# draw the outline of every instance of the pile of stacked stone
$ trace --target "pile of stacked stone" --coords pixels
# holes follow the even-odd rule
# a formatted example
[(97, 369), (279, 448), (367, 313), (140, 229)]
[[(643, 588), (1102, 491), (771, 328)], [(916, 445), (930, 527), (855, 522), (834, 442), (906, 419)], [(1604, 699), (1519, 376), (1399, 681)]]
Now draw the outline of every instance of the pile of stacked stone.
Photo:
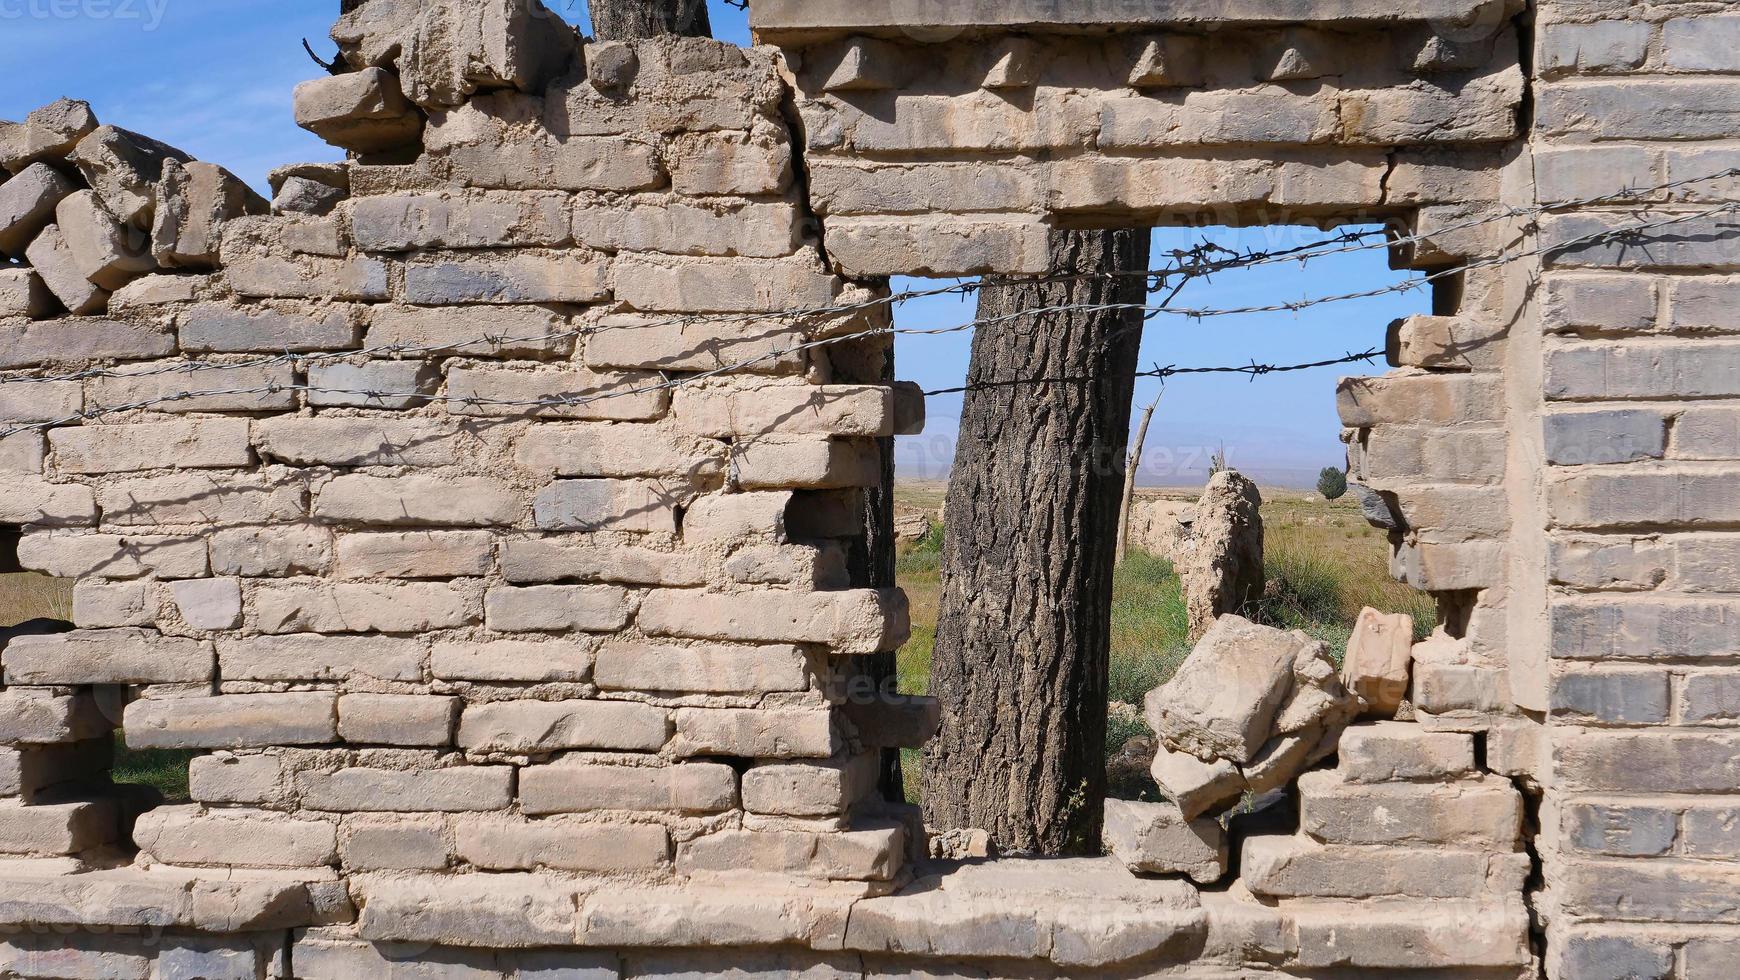
[[(1357, 963), (1394, 952), (1391, 930), (1415, 923), (1444, 924), (1443, 936), (1429, 936), (1411, 953), (1423, 964), (1460, 956), (1460, 962), (1498, 967), (1528, 960), (1529, 939), (1522, 897), (1531, 862), (1522, 845), (1523, 797), (1508, 779), (1482, 771), (1475, 756), (1476, 734), (1432, 730), (1415, 723), (1382, 721), (1351, 726), (1341, 735), (1338, 767), (1303, 774), (1298, 781), (1300, 828), (1294, 835), (1259, 835), (1246, 838), (1241, 847), (1240, 882), (1253, 895), (1294, 915), (1304, 930), (1311, 922), (1348, 916), (1346, 902), (1359, 901), (1358, 926), (1342, 937), (1340, 955)], [(1477, 929), (1450, 931), (1450, 923), (1481, 924)]]
[(168, 145), (115, 126), (101, 125), (86, 102), (63, 99), (31, 112), (22, 123), (0, 121), (0, 168), (7, 177), (0, 185), (0, 254), (13, 265), (0, 263), (0, 319), (95, 315), (108, 311), (113, 294), (155, 270), (210, 270), (216, 267), (223, 224), (242, 215), (264, 213), (268, 204), (225, 168), (201, 162)]
[(1108, 848), (1136, 872), (1184, 872), (1202, 881), (1213, 881), (1226, 873), (1226, 844), (1221, 824), (1213, 818), (1250, 793), (1260, 794), (1283, 786), (1312, 765), (1334, 753), (1339, 735), (1359, 711), (1359, 700), (1343, 686), (1326, 645), (1298, 631), (1286, 632), (1231, 615), (1219, 618), (1170, 681), (1148, 694), (1145, 715), (1159, 742), (1151, 773), (1170, 803), (1109, 802), (1105, 835)]

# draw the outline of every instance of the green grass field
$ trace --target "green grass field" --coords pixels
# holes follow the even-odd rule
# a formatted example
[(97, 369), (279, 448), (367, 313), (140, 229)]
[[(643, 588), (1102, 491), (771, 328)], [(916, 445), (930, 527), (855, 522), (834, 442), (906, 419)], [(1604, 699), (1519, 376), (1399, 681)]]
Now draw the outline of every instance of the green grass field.
[[(1417, 639), (1423, 639), (1435, 623), (1435, 608), (1430, 596), (1394, 581), (1388, 571), (1389, 546), (1382, 533), (1366, 524), (1352, 499), (1329, 502), (1316, 495), (1264, 490), (1265, 566), (1272, 587), (1252, 618), (1277, 627), (1302, 630), (1326, 643), (1339, 663), (1360, 610), (1368, 605), (1390, 612), (1406, 612), (1414, 617)], [(1134, 549), (1116, 571), (1113, 594), (1109, 686), (1110, 700), (1140, 707), (1147, 692), (1167, 681), (1191, 651), (1186, 610), (1179, 581), (1170, 563)], [(923, 540), (903, 547), (897, 561), (898, 581), (912, 602), (912, 637), (898, 654), (901, 691), (914, 694), (927, 694), (940, 595), (940, 524)], [(1133, 737), (1150, 733), (1139, 717), (1111, 717), (1105, 750), (1111, 756)], [(898, 504), (935, 513), (942, 494), (937, 484), (896, 489)], [(920, 754), (908, 751), (903, 758), (908, 796), (916, 801), (922, 783)]]

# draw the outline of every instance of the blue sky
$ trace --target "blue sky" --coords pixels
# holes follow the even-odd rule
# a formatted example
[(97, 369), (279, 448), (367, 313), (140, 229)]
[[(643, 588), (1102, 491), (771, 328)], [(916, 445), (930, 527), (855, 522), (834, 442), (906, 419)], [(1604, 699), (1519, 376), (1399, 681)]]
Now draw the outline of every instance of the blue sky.
[[(333, 52), (327, 34), (338, 0), (12, 0), (0, 4), (0, 69), (8, 82), (0, 96), (0, 118), (18, 119), (34, 107), (64, 95), (89, 100), (102, 120), (139, 131), (226, 166), (263, 191), (267, 171), (284, 163), (339, 159), (339, 153), (293, 125), (291, 88), (319, 72), (300, 47), (305, 36), (324, 58)], [(1232, 463), (1266, 482), (1309, 486), (1320, 467), (1344, 463), (1333, 394), (1337, 376), (1381, 371), (1381, 365), (1353, 370), (1333, 368), (1247, 381), (1239, 377), (1173, 378), (1149, 435), (1143, 483), (1186, 484), (1200, 482), (1210, 454), (1223, 447)], [(1286, 314), (1193, 321), (1164, 316), (1146, 330), (1140, 366), (1304, 362), (1380, 347), (1389, 320), (1428, 309), (1425, 293), (1410, 293)], [(1236, 272), (1188, 287), (1175, 304), (1196, 307), (1256, 305), (1372, 288), (1398, 281), (1382, 249), (1314, 261)], [(897, 348), (898, 374), (929, 388), (956, 386), (964, 377), (971, 337), (957, 334), (938, 337), (902, 337)], [(933, 477), (948, 468), (960, 404), (958, 395), (930, 399), (928, 434), (901, 441), (901, 473)], [(1156, 252), (1208, 238), (1236, 248), (1261, 249), (1308, 240), (1315, 232), (1286, 229), (1156, 231)], [(947, 297), (904, 305), (897, 314), (900, 325), (929, 327), (971, 320), (971, 303)], [(715, 31), (722, 39), (748, 43), (746, 15), (718, 0), (711, 0)], [(557, 0), (557, 11), (586, 29), (584, 0)], [(1159, 382), (1141, 381), (1136, 404), (1152, 401)], [(925, 283), (898, 281), (895, 288), (923, 287)]]

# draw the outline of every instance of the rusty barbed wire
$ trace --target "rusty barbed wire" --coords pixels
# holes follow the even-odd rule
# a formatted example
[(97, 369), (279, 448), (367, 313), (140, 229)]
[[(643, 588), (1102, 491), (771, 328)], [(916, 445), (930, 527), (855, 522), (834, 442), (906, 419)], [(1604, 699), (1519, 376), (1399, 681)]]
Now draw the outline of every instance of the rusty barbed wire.
[[(53, 375), (0, 376), (0, 386), (109, 378), (132, 379), (182, 373), (187, 374), (340, 362), (355, 358), (389, 358), (461, 353), (470, 348), (548, 344), (582, 338), (605, 330), (680, 327), (708, 324), (769, 323), (795, 324), (810, 320), (849, 316), (928, 298), (976, 293), (989, 284), (983, 280), (890, 294), (856, 302), (812, 308), (754, 313), (691, 314), (652, 314), (639, 324), (591, 325), (524, 336), (487, 335), (437, 344), (392, 344), (321, 353), (286, 352), (219, 362), (190, 360), (138, 370), (99, 368)], [(1650, 196), (1713, 181), (1740, 177), (1740, 167), (1714, 173), (1641, 187), (1625, 187), (1611, 194), (1537, 205), (1497, 208), (1465, 221), (1448, 223), (1427, 234), (1391, 237), (1387, 228), (1345, 232), (1300, 246), (1273, 250), (1241, 252), (1211, 243), (1170, 251), (1174, 266), (1121, 273), (1100, 271), (1016, 277), (1026, 284), (1142, 275), (1150, 280), (1152, 291), (1176, 278), (1200, 278), (1220, 272), (1286, 262), (1304, 262), (1367, 250), (1401, 248), (1496, 222), (1544, 215), (1559, 210), (1642, 203)], [(1377, 290), (1326, 298), (1308, 303), (1185, 312), (1198, 317), (1295, 311), (1319, 303), (1368, 298), (1420, 288), (1436, 279), (1429, 276)], [(1731, 204), (1695, 216), (1729, 212)], [(897, 330), (864, 331), (864, 335), (910, 332)], [(1455, 267), (1449, 274), (1483, 266), (1476, 264)], [(1211, 252), (1223, 253), (1221, 258), (1205, 257)]]
[[(1089, 303), (1048, 306), (936, 328), (903, 328), (890, 325), (829, 336), (771, 350), (757, 356), (706, 371), (602, 392), (523, 399), (500, 399), (481, 396), (454, 396), (418, 391), (365, 391), (295, 383), (180, 391), (120, 405), (104, 406), (55, 419), (0, 429), (0, 438), (31, 431), (39, 431), (196, 398), (278, 394), (286, 392), (320, 393), (425, 402), (447, 401), (476, 408), (491, 406), (519, 408), (574, 409), (605, 400), (673, 390), (752, 368), (762, 363), (845, 342), (889, 335), (932, 336), (968, 331), (1025, 318), (1064, 313), (1135, 311), (1201, 320), (1216, 317), (1300, 311), (1317, 306), (1419, 290), (1443, 278), (1590, 245), (1636, 240), (1646, 233), (1719, 215), (1740, 213), (1740, 201), (1714, 207), (1595, 232), (1518, 251), (1507, 252), (1384, 287), (1296, 301), (1228, 308), (1182, 308), (1142, 303)], [(123, 378), (146, 376), (122, 372), (96, 375)], [(359, 356), (354, 350), (341, 355), (322, 355), (342, 359)], [(1272, 365), (1252, 376), (1281, 370)], [(431, 350), (448, 350), (454, 346), (447, 343)], [(1203, 369), (1192, 373), (1220, 372), (1224, 369)], [(285, 354), (281, 358), (301, 358), (307, 355)], [(1236, 370), (1252, 373), (1254, 365)], [(1173, 374), (1188, 373), (1175, 367)]]

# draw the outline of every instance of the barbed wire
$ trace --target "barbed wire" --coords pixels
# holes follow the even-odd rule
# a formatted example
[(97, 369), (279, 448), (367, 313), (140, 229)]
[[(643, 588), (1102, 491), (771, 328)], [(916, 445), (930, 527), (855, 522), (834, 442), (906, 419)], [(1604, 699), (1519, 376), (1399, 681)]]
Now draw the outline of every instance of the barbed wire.
[[(1374, 348), (1358, 354), (1350, 353), (1338, 358), (1298, 364), (1277, 365), (1252, 362), (1245, 365), (1206, 367), (1157, 366), (1150, 370), (1135, 372), (1136, 378), (1157, 378), (1163, 380), (1182, 375), (1225, 374), (1247, 374), (1253, 379), (1270, 374), (1294, 372), (1357, 363), (1368, 363), (1384, 354), (1383, 350)], [(1084, 377), (1042, 377), (990, 382), (977, 382), (957, 387), (925, 390), (924, 394), (928, 397), (1023, 385), (1084, 383), (1092, 379)]]
[[(635, 323), (587, 325), (566, 330), (516, 336), (493, 334), (441, 343), (421, 344), (396, 343), (335, 352), (312, 353), (286, 352), (219, 362), (187, 360), (143, 369), (98, 368), (53, 375), (0, 376), (0, 386), (100, 379), (133, 379), (157, 376), (342, 362), (355, 358), (391, 358), (460, 353), (474, 347), (498, 348), (553, 344), (616, 329), (652, 329), (710, 324), (785, 323), (849, 316), (924, 299), (952, 295), (968, 296), (1009, 277), (886, 294), (861, 301), (810, 308), (756, 313), (650, 315)], [(1740, 167), (1710, 174), (1641, 187), (1627, 187), (1608, 195), (1545, 204), (1489, 209), (1482, 215), (1412, 236), (1391, 237), (1387, 229), (1349, 231), (1291, 248), (1241, 252), (1211, 243), (1169, 251), (1173, 266), (1143, 270), (1057, 273), (1019, 279), (1023, 284), (1142, 276), (1150, 280), (1152, 291), (1177, 278), (1206, 278), (1218, 273), (1285, 262), (1305, 262), (1368, 250), (1402, 248), (1500, 221), (1537, 217), (1558, 210), (1641, 203), (1650, 196), (1708, 182), (1740, 177)], [(1297, 303), (1215, 310), (1182, 310), (1179, 314), (1196, 317), (1292, 312), (1320, 302), (1338, 302), (1416, 290), (1436, 280), (1430, 275), (1379, 289)], [(1731, 204), (1695, 216), (1729, 212)], [(1451, 274), (1482, 266), (1471, 265), (1445, 271)], [(1144, 311), (1156, 315), (1161, 311), (1148, 306)], [(904, 329), (868, 332), (907, 333)]]
[[(1059, 314), (1138, 311), (1196, 319), (1264, 313), (1297, 312), (1316, 306), (1419, 290), (1443, 278), (1583, 246), (1632, 239), (1649, 232), (1723, 214), (1740, 213), (1740, 201), (1719, 206), (1595, 232), (1518, 251), (1507, 252), (1385, 287), (1297, 301), (1228, 308), (1181, 308), (1143, 303), (1088, 303), (1047, 306), (935, 328), (901, 328), (890, 325), (832, 335), (766, 351), (760, 355), (703, 372), (665, 378), (659, 382), (573, 395), (544, 396), (536, 399), (503, 399), (474, 395), (459, 396), (418, 391), (387, 391), (344, 389), (303, 383), (273, 383), (255, 386), (180, 391), (124, 404), (104, 406), (55, 419), (0, 429), (0, 437), (49, 429), (116, 414), (205, 397), (231, 397), (299, 392), (357, 396), (379, 401), (396, 400), (427, 403), (439, 401), (475, 408), (493, 406), (517, 408), (576, 409), (604, 400), (668, 391), (754, 368), (759, 364), (846, 342), (888, 335), (932, 336), (968, 331), (1025, 318)], [(1148, 377), (1237, 371), (1257, 376), (1284, 370), (1296, 370), (1366, 359), (1375, 353), (1298, 366), (1249, 365), (1241, 368), (1157, 369), (1168, 374), (1142, 373)], [(272, 361), (306, 356), (287, 353)], [(455, 345), (445, 344), (431, 350), (449, 350)], [(141, 377), (123, 372), (115, 377)], [(355, 351), (335, 357), (356, 357)]]

